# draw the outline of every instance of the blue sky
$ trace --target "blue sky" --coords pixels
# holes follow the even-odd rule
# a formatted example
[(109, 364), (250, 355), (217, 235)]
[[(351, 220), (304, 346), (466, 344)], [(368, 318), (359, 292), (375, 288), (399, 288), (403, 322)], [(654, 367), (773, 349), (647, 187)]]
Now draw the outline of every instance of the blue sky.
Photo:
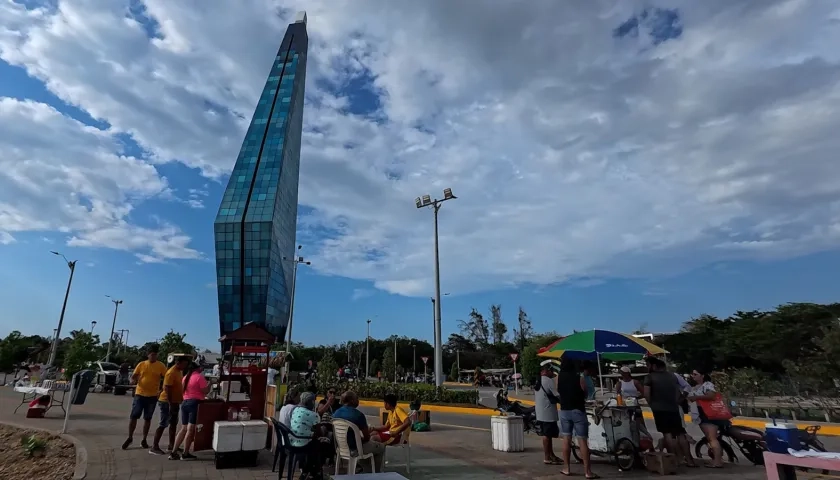
[[(396, 334), (432, 339), (432, 214), (414, 209), (413, 197), (451, 187), (460, 198), (441, 209), (442, 274), (444, 334), (452, 333), (473, 306), (487, 313), (490, 303), (500, 303), (512, 329), (518, 305), (525, 307), (538, 331), (598, 328), (630, 331), (643, 324), (656, 331), (671, 331), (694, 315), (768, 308), (787, 301), (833, 302), (840, 232), (840, 183), (832, 165), (840, 100), (840, 58), (808, 39), (839, 14), (830, 7), (733, 7), (677, 2), (677, 8), (655, 8), (658, 2), (610, 4), (574, 8), (553, 2), (529, 2), (513, 20), (506, 5), (477, 14), (444, 1), (397, 9), (375, 2), (347, 13), (328, 2), (306, 2), (311, 40), (302, 156), (298, 241), (313, 267), (299, 269), (294, 338), (312, 344), (362, 339), (368, 317), (375, 337)], [(68, 271), (53, 249), (78, 262), (64, 329), (87, 328), (96, 319), (99, 334), (109, 328), (114, 305), (104, 295), (123, 299), (117, 327), (129, 329), (132, 343), (158, 338), (171, 328), (187, 333), (189, 341), (212, 348), (218, 335), (211, 224), (271, 58), (299, 2), (260, 0), (219, 4), (209, 11), (158, 1), (115, 2), (105, 10), (88, 1), (51, 3), (47, 9), (7, 0), (0, 5), (10, 33), (0, 34), (0, 227), (1, 335), (13, 329), (49, 335), (57, 322)], [(558, 29), (544, 19), (572, 17), (581, 23)], [(241, 38), (222, 40), (219, 31), (245, 31)], [(498, 33), (500, 21), (513, 33)], [(792, 34), (775, 33), (784, 24)]]

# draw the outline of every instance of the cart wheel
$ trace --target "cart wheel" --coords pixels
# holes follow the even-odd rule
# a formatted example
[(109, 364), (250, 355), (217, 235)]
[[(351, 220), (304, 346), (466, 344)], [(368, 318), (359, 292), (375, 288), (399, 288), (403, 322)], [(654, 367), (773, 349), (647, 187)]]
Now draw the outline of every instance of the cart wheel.
[(627, 438), (622, 438), (615, 444), (616, 452), (615, 456), (620, 471), (632, 470), (635, 466), (638, 455), (637, 447)]
[(577, 462), (578, 463), (582, 463), (582, 459), (580, 455), (579, 448), (576, 444), (572, 446), (572, 452), (571, 450), (572, 455)]

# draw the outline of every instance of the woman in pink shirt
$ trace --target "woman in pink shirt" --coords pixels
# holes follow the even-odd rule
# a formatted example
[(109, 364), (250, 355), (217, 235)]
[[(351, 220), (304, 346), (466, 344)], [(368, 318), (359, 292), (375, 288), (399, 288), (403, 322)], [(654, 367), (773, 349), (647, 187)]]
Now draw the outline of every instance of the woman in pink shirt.
[[(206, 394), (210, 391), (210, 386), (204, 377), (199, 365), (193, 364), (190, 370), (183, 378), (183, 391), (184, 389), (183, 402), (181, 405), (181, 427), (177, 434), (175, 444), (169, 459), (174, 460), (189, 460), (197, 458), (190, 452), (195, 435), (198, 407), (200, 401), (205, 399)], [(178, 449), (184, 442), (184, 454), (178, 455)]]

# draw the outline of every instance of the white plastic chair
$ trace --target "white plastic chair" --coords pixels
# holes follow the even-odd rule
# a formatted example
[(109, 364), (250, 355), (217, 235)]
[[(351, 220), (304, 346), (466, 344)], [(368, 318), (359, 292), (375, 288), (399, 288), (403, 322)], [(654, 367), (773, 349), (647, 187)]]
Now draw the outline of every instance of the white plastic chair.
[(385, 462), (386, 466), (389, 462), (387, 460), (387, 452), (392, 449), (401, 449), (406, 451), (406, 471), (410, 476), (411, 451), (410, 440), (409, 440), (413, 425), (416, 421), (418, 415), (418, 411), (412, 411), (408, 414), (411, 421), (409, 425), (401, 434), (399, 443), (389, 444), (385, 450), (385, 458), (386, 458)]
[[(357, 464), (359, 460), (363, 460), (370, 459), (371, 465), (371, 472), (376, 472), (375, 460), (372, 453), (364, 454), (362, 450), (362, 437), (360, 429), (355, 425), (348, 421), (340, 419), (332, 419), (333, 431), (333, 436), (336, 446), (335, 475), (338, 476), (342, 458), (348, 461), (348, 470), (347, 475), (355, 475)], [(355, 438), (356, 450), (351, 450), (348, 443), (348, 432), (352, 431)]]

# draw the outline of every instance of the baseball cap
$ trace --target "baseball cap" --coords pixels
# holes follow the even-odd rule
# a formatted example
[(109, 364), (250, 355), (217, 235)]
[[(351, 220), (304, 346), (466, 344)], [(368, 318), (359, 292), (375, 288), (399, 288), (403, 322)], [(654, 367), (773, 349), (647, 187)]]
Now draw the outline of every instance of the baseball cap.
[(631, 369), (629, 367), (625, 366), (624, 366), (620, 368), (620, 371), (623, 373), (631, 373)]

